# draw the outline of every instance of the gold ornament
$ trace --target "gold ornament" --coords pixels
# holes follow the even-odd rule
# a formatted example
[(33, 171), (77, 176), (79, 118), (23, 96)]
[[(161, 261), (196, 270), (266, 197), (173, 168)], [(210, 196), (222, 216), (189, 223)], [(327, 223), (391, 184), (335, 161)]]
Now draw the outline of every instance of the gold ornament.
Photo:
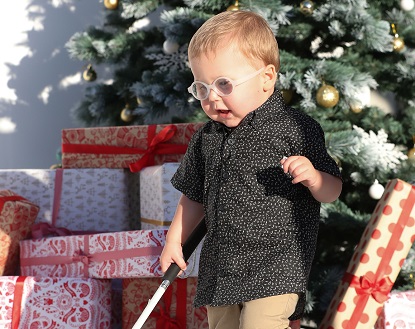
[(405, 45), (404, 41), (401, 37), (397, 37), (395, 36), (392, 42), (393, 42), (393, 48), (395, 52), (400, 52), (404, 49)]
[(334, 107), (338, 102), (339, 100), (339, 93), (336, 88), (330, 85), (327, 85), (323, 83), (323, 84), (318, 90), (316, 95), (316, 99), (317, 103), (323, 107), (328, 108)]
[(86, 70), (83, 73), (83, 79), (90, 82), (95, 81), (97, 77), (97, 73), (95, 71), (92, 67), (92, 65), (88, 65)]
[(394, 35), (394, 38), (392, 42), (394, 51), (396, 52), (400, 52), (404, 49), (405, 45), (403, 38), (399, 37), (395, 24), (392, 23), (391, 25), (392, 31)]
[(234, 4), (229, 6), (227, 9), (227, 11), (238, 11), (240, 10), (238, 0), (236, 0)]
[(362, 112), (363, 108), (363, 107), (357, 104), (353, 104), (355, 105), (351, 105), (350, 108), (353, 113), (357, 114)]
[(314, 8), (315, 5), (314, 5), (313, 1), (309, 0), (305, 0), (300, 3), (300, 11), (305, 15), (309, 15), (313, 14)]
[(293, 95), (293, 90), (289, 89), (282, 89), (281, 92), (283, 98), (286, 104), (289, 104), (291, 102)]
[(408, 151), (408, 157), (411, 161), (415, 161), (415, 136), (414, 134), (413, 139), (414, 147)]
[(108, 9), (113, 10), (117, 9), (119, 2), (118, 0), (104, 0), (104, 6)]
[(130, 122), (132, 121), (134, 116), (133, 115), (132, 111), (129, 107), (128, 104), (121, 112), (120, 116), (123, 121), (126, 122)]

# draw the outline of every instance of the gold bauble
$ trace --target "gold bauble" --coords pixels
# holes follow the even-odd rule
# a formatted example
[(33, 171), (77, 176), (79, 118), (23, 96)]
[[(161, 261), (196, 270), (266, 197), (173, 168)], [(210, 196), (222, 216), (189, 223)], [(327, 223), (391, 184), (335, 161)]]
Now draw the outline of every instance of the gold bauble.
[(338, 103), (339, 99), (339, 93), (336, 88), (330, 85), (323, 84), (323, 86), (318, 89), (316, 96), (316, 100), (319, 105), (326, 108), (330, 108), (335, 106)]
[(393, 48), (395, 52), (400, 52), (404, 49), (405, 45), (404, 40), (400, 37), (395, 36), (392, 42), (393, 44)]
[(240, 10), (238, 0), (236, 0), (235, 3), (227, 8), (227, 11), (238, 11)]
[(97, 73), (95, 71), (92, 67), (92, 65), (88, 65), (87, 69), (83, 72), (83, 79), (90, 82), (95, 81), (97, 77)]
[(363, 105), (361, 103), (355, 102), (357, 103), (350, 104), (350, 110), (354, 113), (358, 114), (358, 113), (362, 112), (363, 108)]
[(309, 0), (305, 0), (300, 3), (300, 10), (303, 14), (307, 15), (311, 15), (313, 13), (314, 9), (314, 5), (313, 1)]
[(286, 104), (289, 104), (291, 102), (293, 95), (293, 90), (289, 89), (282, 89), (281, 92), (283, 98)]
[(408, 157), (411, 161), (415, 161), (415, 144), (414, 147), (408, 151)]
[(132, 121), (134, 117), (131, 109), (127, 107), (125, 107), (121, 112), (120, 116), (121, 118), (124, 122), (130, 122)]
[(113, 10), (117, 9), (119, 2), (118, 0), (104, 0), (104, 6), (108, 9)]

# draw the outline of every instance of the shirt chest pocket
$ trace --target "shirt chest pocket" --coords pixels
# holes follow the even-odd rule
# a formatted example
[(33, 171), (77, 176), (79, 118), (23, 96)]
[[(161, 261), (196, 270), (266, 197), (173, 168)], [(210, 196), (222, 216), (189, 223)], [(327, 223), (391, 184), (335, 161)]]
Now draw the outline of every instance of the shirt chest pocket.
[(292, 178), (287, 174), (278, 166), (273, 166), (257, 171), (256, 176), (259, 187), (262, 191), (264, 196), (269, 197), (273, 197), (277, 196), (291, 200), (300, 197), (304, 190), (303, 185), (299, 184), (292, 184)]

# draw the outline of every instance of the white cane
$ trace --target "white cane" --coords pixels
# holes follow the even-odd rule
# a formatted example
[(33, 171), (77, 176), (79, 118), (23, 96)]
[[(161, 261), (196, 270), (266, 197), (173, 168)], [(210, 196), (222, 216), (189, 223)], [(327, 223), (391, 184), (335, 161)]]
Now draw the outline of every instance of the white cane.
[[(141, 329), (144, 324), (169, 286), (174, 280), (177, 276), (180, 270), (176, 263), (172, 263), (169, 267), (165, 273), (163, 277), (162, 282), (156, 291), (151, 299), (149, 300), (147, 305), (134, 325), (131, 329)], [(183, 257), (186, 262), (190, 257), (201, 241), (206, 233), (206, 226), (205, 221), (203, 218), (201, 221), (193, 231), (183, 245)]]

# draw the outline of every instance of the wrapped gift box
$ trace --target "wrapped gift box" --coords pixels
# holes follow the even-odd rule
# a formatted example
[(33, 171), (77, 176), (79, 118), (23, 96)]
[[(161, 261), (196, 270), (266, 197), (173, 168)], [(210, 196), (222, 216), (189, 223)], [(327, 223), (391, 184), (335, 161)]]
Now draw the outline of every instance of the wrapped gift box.
[(181, 195), (181, 192), (175, 189), (171, 184), (170, 180), (180, 164), (178, 163), (166, 163), (162, 165), (146, 167), (140, 171), (140, 215), (141, 229), (151, 229), (164, 228), (168, 229), (174, 216), (177, 205)]
[(6, 329), (47, 328), (76, 328), (80, 329), (103, 328), (110, 328), (111, 286), (110, 280), (103, 280), (68, 278), (42, 278), (15, 276), (2, 276), (0, 280), (0, 327)]
[(386, 300), (394, 282), (399, 273), (403, 263), (415, 239), (415, 187), (399, 179), (395, 179), (388, 182), (381, 200), (380, 199), (363, 234), (340, 284), (318, 329), (363, 329), (372, 328), (382, 310), (383, 304)]
[(172, 124), (129, 126), (99, 127), (62, 129), (62, 164), (63, 168), (129, 168), (134, 172), (138, 171), (145, 167), (168, 162), (180, 162), (187, 148), (187, 145), (194, 132), (204, 124), (202, 123), (184, 123), (180, 124)]
[[(130, 230), (134, 228), (135, 223), (139, 224), (139, 174), (134, 174), (124, 169), (115, 169), (97, 168), (95, 169), (40, 169), (0, 170), (0, 189), (7, 187), (39, 206), (40, 208), (36, 223), (46, 223), (53, 228), (58, 227), (73, 231), (105, 232)], [(51, 231), (47, 226), (42, 228), (45, 234)]]
[(415, 328), (415, 289), (410, 291), (396, 292), (389, 293), (388, 300), (384, 303), (383, 310), (378, 319), (374, 328), (375, 329), (396, 329), (400, 328), (405, 329)]
[(14, 275), (18, 272), (19, 250), (19, 241), (27, 238), (30, 233), (30, 228), (37, 216), (39, 211), (39, 207), (21, 196), (9, 190), (2, 190), (0, 193), (0, 275)]
[[(188, 278), (186, 279), (176, 279), (166, 290), (162, 297), (142, 328), (147, 329), (179, 328), (186, 329), (203, 329), (208, 328), (207, 316), (205, 307), (197, 308), (193, 308), (193, 301), (196, 291), (197, 278)], [(152, 297), (159, 286), (162, 280), (158, 278), (148, 278), (144, 279), (123, 279), (123, 298), (122, 317), (123, 329), (131, 329), (148, 303), (148, 300)]]
[[(20, 269), (22, 275), (33, 276), (72, 277), (86, 277), (107, 279), (139, 277), (162, 277), (159, 260), (165, 241), (167, 230), (137, 230), (120, 232), (53, 237), (20, 241)], [(198, 259), (195, 252), (188, 261), (188, 267), (183, 276), (197, 276), (198, 268)]]

